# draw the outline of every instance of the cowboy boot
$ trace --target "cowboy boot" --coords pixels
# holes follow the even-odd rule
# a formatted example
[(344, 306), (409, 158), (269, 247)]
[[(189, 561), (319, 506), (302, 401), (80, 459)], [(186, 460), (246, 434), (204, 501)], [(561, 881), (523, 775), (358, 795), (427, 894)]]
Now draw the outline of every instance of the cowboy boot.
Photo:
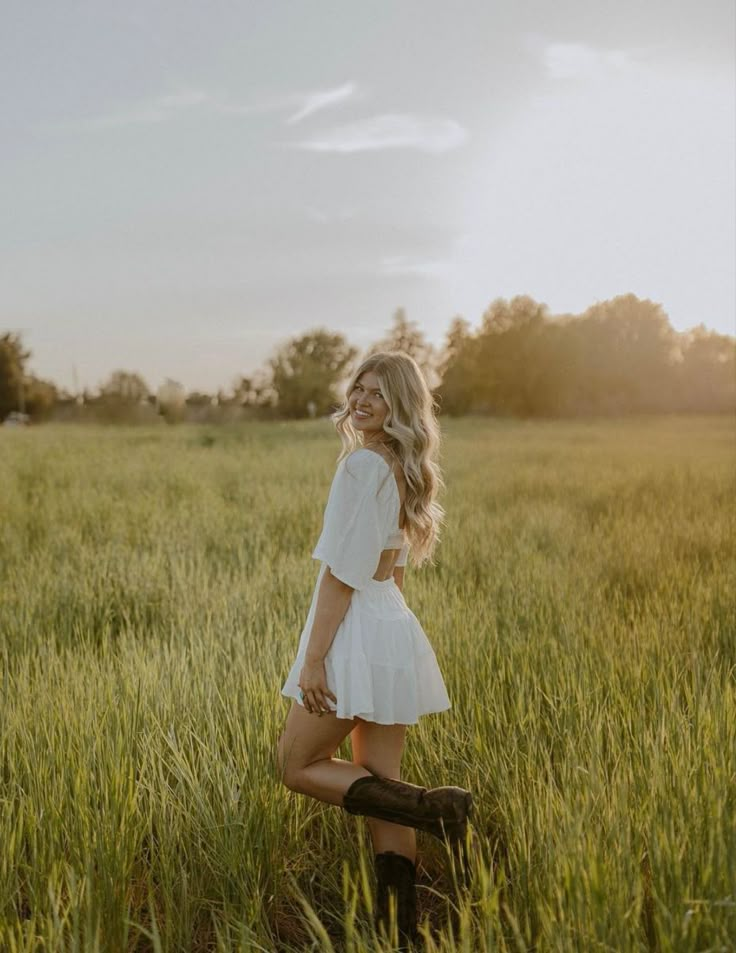
[(343, 808), (351, 814), (373, 817), (427, 832), (442, 840), (447, 839), (454, 843), (465, 841), (468, 822), (472, 807), (472, 794), (460, 787), (443, 787), (428, 789), (397, 780), (370, 775), (358, 779), (351, 784), (343, 798)]
[(389, 851), (375, 855), (375, 868), (377, 883), (375, 925), (378, 931), (382, 926), (389, 937), (391, 932), (390, 897), (395, 897), (395, 909), (400, 951), (408, 951), (413, 943), (418, 941), (416, 893), (416, 866), (408, 857)]

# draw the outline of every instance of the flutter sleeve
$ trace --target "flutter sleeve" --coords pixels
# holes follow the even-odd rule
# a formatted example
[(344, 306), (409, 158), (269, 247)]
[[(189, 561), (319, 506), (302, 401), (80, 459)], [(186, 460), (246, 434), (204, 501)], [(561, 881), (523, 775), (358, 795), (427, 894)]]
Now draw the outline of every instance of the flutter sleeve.
[(396, 561), (395, 566), (398, 567), (405, 567), (407, 564), (409, 549), (409, 544), (410, 543), (406, 542), (401, 549)]
[(340, 462), (331, 487), (324, 515), (323, 529), (312, 555), (327, 564), (333, 575), (354, 589), (363, 589), (376, 571), (385, 539), (386, 508), (381, 486), (380, 458), (373, 460), (377, 455), (370, 450), (349, 455)]

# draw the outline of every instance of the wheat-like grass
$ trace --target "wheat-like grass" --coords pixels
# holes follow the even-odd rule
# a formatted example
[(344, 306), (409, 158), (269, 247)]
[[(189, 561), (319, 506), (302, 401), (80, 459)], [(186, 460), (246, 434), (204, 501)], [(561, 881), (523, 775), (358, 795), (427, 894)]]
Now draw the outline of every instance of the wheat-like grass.
[[(277, 782), (272, 753), (287, 707), (278, 692), (293, 655), (318, 568), (310, 559), (338, 448), (328, 422), (214, 428), (94, 429), (54, 427), (0, 434), (0, 652), (0, 951), (342, 950), (365, 953), (385, 948), (372, 932), (370, 858), (361, 821), (289, 793)], [(428, 951), (721, 951), (736, 949), (736, 525), (734, 502), (734, 425), (730, 418), (665, 418), (628, 421), (521, 423), (468, 420), (443, 421), (447, 522), (436, 565), (407, 577), (406, 596), (435, 646), (454, 704), (452, 712), (426, 718), (410, 733), (405, 776), (419, 783), (460, 783), (474, 790), (483, 859), (469, 893), (454, 893), (441, 849), (423, 840), (420, 896)]]

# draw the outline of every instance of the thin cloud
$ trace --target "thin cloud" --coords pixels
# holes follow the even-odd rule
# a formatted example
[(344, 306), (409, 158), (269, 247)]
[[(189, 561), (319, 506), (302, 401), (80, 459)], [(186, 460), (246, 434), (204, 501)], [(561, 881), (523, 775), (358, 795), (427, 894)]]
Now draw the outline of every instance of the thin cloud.
[(240, 104), (211, 96), (201, 90), (183, 90), (154, 97), (106, 114), (80, 119), (46, 124), (45, 128), (108, 128), (168, 122), (176, 118), (186, 111), (201, 107), (222, 115), (247, 116), (292, 111), (286, 123), (295, 124), (319, 112), (339, 105), (357, 94), (357, 86), (351, 82), (330, 90), (314, 92), (300, 92), (274, 97), (266, 97), (257, 101)]
[(356, 91), (355, 83), (349, 82), (339, 87), (329, 90), (308, 94), (299, 109), (287, 119), (287, 123), (295, 124), (312, 115), (323, 110), (340, 104), (353, 97)]
[(213, 102), (213, 107), (216, 112), (226, 115), (246, 116), (251, 115), (259, 115), (285, 111), (294, 108), (295, 100), (293, 96), (267, 97), (259, 101), (241, 104), (219, 101)]
[(174, 118), (184, 111), (207, 104), (209, 100), (207, 94), (199, 90), (183, 90), (178, 92), (159, 96), (133, 105), (119, 111), (81, 119), (49, 123), (44, 125), (44, 128), (108, 128), (142, 124), (160, 123)]
[(247, 116), (283, 112), (287, 110), (293, 112), (286, 120), (287, 124), (295, 124), (316, 113), (338, 105), (357, 95), (358, 91), (356, 84), (349, 82), (333, 89), (313, 92), (300, 92), (268, 97), (249, 103), (237, 104), (219, 100), (212, 103), (214, 109), (221, 114)]
[(411, 149), (431, 153), (442, 153), (459, 148), (467, 139), (467, 131), (456, 121), (449, 119), (396, 114), (383, 114), (336, 127), (313, 138), (292, 144), (296, 148), (309, 151), (347, 154), (359, 152), (393, 149)]

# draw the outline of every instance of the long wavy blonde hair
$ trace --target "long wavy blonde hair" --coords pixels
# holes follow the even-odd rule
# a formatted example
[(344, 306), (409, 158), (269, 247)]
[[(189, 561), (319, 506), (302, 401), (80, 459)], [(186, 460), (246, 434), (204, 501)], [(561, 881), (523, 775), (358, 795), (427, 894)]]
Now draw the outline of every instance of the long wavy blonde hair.
[(372, 353), (361, 363), (348, 382), (343, 403), (331, 416), (342, 442), (338, 462), (363, 444), (352, 424), (348, 400), (359, 378), (368, 370), (375, 373), (388, 408), (382, 429), (387, 436), (385, 443), (402, 467), (406, 482), (405, 515), (404, 529), (411, 546), (411, 561), (416, 567), (431, 559), (440, 537), (440, 529), (444, 519), (444, 510), (435, 498), (444, 484), (439, 464), (440, 431), (435, 412), (436, 405), (422, 372), (414, 359), (403, 351)]

